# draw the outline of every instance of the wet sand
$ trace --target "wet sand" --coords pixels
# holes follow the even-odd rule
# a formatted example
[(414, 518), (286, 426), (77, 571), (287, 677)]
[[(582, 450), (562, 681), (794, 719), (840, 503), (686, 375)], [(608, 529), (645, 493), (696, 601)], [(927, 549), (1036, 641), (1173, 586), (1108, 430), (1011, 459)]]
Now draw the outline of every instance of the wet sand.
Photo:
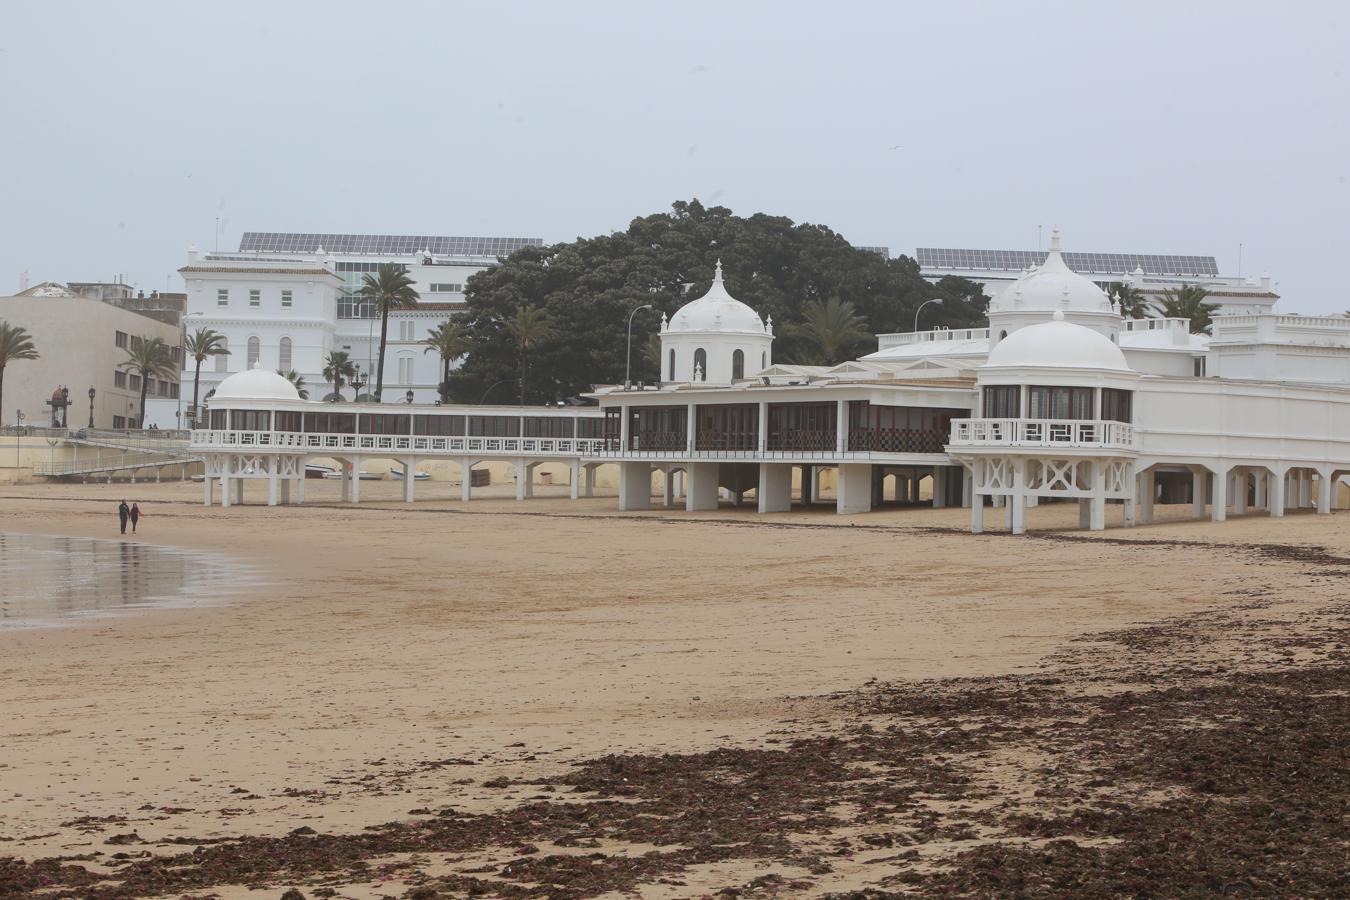
[[(198, 485), (137, 486), (147, 517), (136, 540), (247, 559), (267, 586), (228, 585), (239, 595), (221, 607), (144, 610), (71, 628), (0, 631), (0, 742), (0, 853), (29, 859), (102, 853), (80, 864), (98, 869), (115, 852), (166, 854), (237, 835), (281, 837), (299, 827), (340, 835), (450, 809), (463, 816), (500, 812), (553, 792), (542, 787), (605, 754), (696, 754), (821, 736), (850, 718), (838, 696), (882, 683), (911, 684), (927, 679), (1031, 678), (1083, 645), (1077, 639), (1184, 616), (1235, 615), (1259, 593), (1265, 620), (1297, 623), (1341, 599), (1345, 583), (1303, 559), (1256, 551), (1253, 545), (1323, 545), (1335, 553), (1350, 552), (1350, 516), (1168, 523), (1085, 538), (1043, 531), (1075, 524), (1076, 510), (1050, 506), (1030, 511), (1031, 538), (965, 534), (962, 510), (891, 510), (838, 518), (827, 508), (767, 516), (736, 510), (616, 514), (613, 497), (571, 502), (557, 488), (532, 501), (451, 499), (454, 488), (419, 484), (421, 501), (410, 509), (397, 502), (399, 484), (366, 483), (361, 508), (322, 506), (337, 485), (312, 482), (308, 508), (203, 508)], [(118, 486), (9, 487), (0, 502), (5, 531), (115, 538)], [(253, 880), (271, 886), (323, 881), (343, 896), (399, 895), (420, 880), (509, 861), (520, 848), (504, 845), (409, 861), (396, 853), (390, 871), (281, 873)], [(752, 858), (690, 859), (672, 885), (644, 876), (635, 883), (645, 896), (696, 896), (747, 883), (771, 870)], [(878, 885), (906, 863), (871, 864), (853, 854), (820, 874), (798, 870), (793, 893), (822, 894)], [(628, 839), (602, 851), (634, 859), (653, 847)], [(249, 893), (236, 873), (210, 889), (223, 896)], [(577, 852), (535, 841), (532, 854)], [(1161, 517), (1183, 519), (1189, 508), (1160, 508)]]

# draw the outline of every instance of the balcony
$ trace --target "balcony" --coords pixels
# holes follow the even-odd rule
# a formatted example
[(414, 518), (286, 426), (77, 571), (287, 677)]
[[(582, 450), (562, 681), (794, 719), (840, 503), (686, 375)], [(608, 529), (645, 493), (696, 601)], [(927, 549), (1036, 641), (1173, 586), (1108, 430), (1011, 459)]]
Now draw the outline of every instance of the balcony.
[(337, 451), (349, 453), (395, 453), (455, 456), (548, 456), (571, 457), (598, 455), (606, 442), (602, 439), (591, 438), (387, 435), (371, 435), (199, 429), (192, 432), (190, 449), (195, 452), (253, 450), (259, 451), (327, 453)]
[(974, 448), (1038, 448), (1071, 449), (1075, 448), (1133, 450), (1135, 446), (1134, 430), (1130, 423), (1101, 420), (1009, 419), (957, 419), (952, 421), (952, 430), (949, 446), (955, 449)]

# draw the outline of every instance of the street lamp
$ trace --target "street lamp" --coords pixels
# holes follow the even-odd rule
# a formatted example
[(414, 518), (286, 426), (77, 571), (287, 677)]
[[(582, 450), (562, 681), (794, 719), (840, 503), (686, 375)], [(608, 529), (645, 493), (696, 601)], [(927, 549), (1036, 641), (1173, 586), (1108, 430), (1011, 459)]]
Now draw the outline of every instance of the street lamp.
[(477, 405), (481, 406), (490, 392), (497, 387), (501, 385), (514, 382), (520, 380), (517, 378), (510, 378), (496, 381), (486, 389), (481, 396), (477, 404)]
[(94, 402), (96, 394), (95, 388), (91, 386), (88, 391), (88, 396), (90, 405), (89, 410), (89, 418), (88, 429), (94, 429)]
[(915, 313), (913, 331), (917, 333), (918, 329), (919, 315), (924, 307), (930, 304), (942, 304), (942, 298), (934, 298), (926, 301), (919, 306)]
[(359, 398), (362, 387), (369, 383), (369, 378), (363, 380), (360, 366), (356, 363), (355, 368), (356, 374), (350, 381), (354, 391), (354, 402), (359, 402)]
[(410, 406), (414, 400), (414, 392), (412, 389), (408, 389), (405, 395), (406, 401)]
[(628, 391), (631, 387), (631, 380), (630, 376), (631, 368), (631, 349), (632, 327), (633, 319), (636, 313), (644, 309), (649, 309), (653, 308), (653, 304), (644, 304), (633, 309), (628, 317), (627, 334), (627, 345), (625, 375), (624, 388)]

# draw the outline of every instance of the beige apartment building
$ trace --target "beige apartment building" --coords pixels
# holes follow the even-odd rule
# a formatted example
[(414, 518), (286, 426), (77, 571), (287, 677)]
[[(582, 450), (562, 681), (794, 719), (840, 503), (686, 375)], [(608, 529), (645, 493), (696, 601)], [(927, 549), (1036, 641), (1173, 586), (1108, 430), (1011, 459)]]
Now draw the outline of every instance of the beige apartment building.
[[(118, 365), (128, 360), (128, 349), (144, 338), (158, 337), (174, 348), (178, 372), (182, 366), (182, 336), (176, 298), (159, 305), (150, 298), (126, 296), (97, 297), (78, 293), (69, 286), (46, 282), (10, 297), (0, 297), (0, 319), (27, 329), (41, 358), (11, 362), (5, 369), (0, 423), (17, 425), (21, 410), (25, 426), (51, 426), (53, 422), (52, 396), (64, 386), (68, 391), (67, 425), (73, 427), (121, 428), (138, 428), (140, 376)], [(180, 387), (175, 375), (165, 380), (152, 377), (146, 398), (178, 398)]]

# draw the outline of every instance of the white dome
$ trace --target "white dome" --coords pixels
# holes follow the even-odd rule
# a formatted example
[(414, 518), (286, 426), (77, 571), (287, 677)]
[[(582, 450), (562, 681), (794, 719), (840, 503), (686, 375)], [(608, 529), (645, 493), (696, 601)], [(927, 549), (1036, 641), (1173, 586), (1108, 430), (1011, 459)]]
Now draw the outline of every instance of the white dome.
[(1063, 320), (1063, 313), (1057, 311), (1054, 320), (1021, 328), (999, 342), (989, 355), (984, 367), (1014, 368), (1019, 367), (1104, 369), (1122, 371), (1131, 371), (1120, 348), (1108, 338), (1089, 328)]
[(255, 363), (253, 368), (231, 375), (222, 381), (212, 396), (212, 400), (300, 400), (297, 389), (288, 379), (271, 371), (262, 369), (259, 363)]
[(1107, 294), (1091, 280), (1070, 270), (1061, 256), (1058, 228), (1052, 234), (1050, 251), (1043, 264), (1020, 277), (1001, 292), (991, 303), (991, 311), (1035, 310), (1058, 310), (1062, 309), (1111, 312), (1113, 308)]
[(682, 306), (670, 319), (664, 330), (676, 332), (721, 333), (765, 333), (767, 329), (758, 314), (749, 306), (735, 299), (726, 291), (722, 277), (722, 267), (719, 259), (716, 266), (714, 280), (709, 290), (705, 295)]

